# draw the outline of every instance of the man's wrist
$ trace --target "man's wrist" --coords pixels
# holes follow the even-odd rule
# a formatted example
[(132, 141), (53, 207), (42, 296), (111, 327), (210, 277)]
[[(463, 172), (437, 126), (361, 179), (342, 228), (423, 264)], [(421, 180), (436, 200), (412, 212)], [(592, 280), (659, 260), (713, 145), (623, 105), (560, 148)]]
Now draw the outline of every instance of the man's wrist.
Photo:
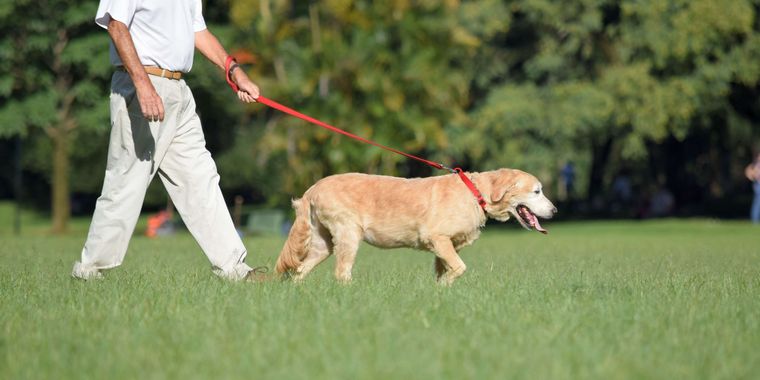
[(233, 79), (232, 73), (237, 63), (234, 57), (228, 55), (225, 59), (225, 78), (227, 82), (234, 92), (237, 92), (239, 89), (236, 83), (237, 81)]
[(232, 80), (237, 84), (239, 84), (238, 81), (236, 74), (237, 69), (241, 69), (239, 64), (237, 62), (233, 62), (230, 66), (229, 71), (229, 75)]
[(132, 79), (135, 89), (138, 92), (148, 91), (153, 88), (152, 82), (150, 80), (145, 74), (145, 76), (135, 75)]

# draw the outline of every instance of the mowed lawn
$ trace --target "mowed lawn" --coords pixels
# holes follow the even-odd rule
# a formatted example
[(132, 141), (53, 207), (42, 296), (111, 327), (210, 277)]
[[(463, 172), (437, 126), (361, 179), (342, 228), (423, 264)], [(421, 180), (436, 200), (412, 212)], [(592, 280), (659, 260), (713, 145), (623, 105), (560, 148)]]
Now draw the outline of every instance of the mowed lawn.
[[(72, 279), (68, 274), (84, 240), (84, 230), (61, 238), (31, 232), (17, 239), (6, 230), (0, 237), (0, 379), (246, 378), (251, 379), (466, 379), (494, 378), (525, 379), (730, 379), (757, 378), (760, 373), (760, 228), (741, 222), (667, 220), (643, 222), (544, 223), (551, 233), (547, 236), (514, 228), (488, 227), (479, 241), (461, 253), (469, 271), (451, 287), (440, 287), (433, 281), (432, 254), (408, 250), (382, 251), (362, 245), (351, 285), (338, 285), (332, 277), (333, 259), (323, 263), (303, 284), (275, 281), (260, 284), (224, 282), (214, 277), (203, 254), (188, 234), (162, 239), (133, 238), (124, 266), (107, 273), (105, 280), (85, 282)], [(246, 237), (250, 264), (272, 266), (284, 239), (280, 237)]]

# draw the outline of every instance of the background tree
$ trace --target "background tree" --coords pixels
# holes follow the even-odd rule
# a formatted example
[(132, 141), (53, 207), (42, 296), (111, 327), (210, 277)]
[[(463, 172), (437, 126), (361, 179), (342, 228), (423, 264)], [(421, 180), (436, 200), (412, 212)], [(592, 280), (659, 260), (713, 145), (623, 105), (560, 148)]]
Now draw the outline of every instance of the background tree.
[[(750, 154), (751, 145), (739, 145), (757, 135), (752, 126), (752, 101), (737, 95), (754, 91), (758, 80), (756, 3), (749, 1), (615, 1), (579, 0), (568, 3), (539, 0), (466, 2), (450, 1), (405, 2), (326, 1), (310, 4), (280, 0), (232, 0), (231, 14), (241, 44), (259, 56), (252, 73), (263, 81), (264, 93), (379, 142), (448, 162), (459, 163), (480, 170), (506, 166), (538, 172), (550, 185), (564, 162), (571, 160), (578, 164), (582, 192), (589, 199), (608, 197), (612, 180), (622, 170), (632, 172), (641, 191), (664, 184), (695, 202), (725, 194), (739, 183), (733, 173)], [(251, 123), (265, 127), (240, 130), (242, 143), (223, 156), (222, 169), (230, 167), (241, 182), (262, 184), (266, 193), (296, 194), (323, 175), (352, 170), (422, 176), (430, 172), (405, 160), (253, 106)], [(258, 169), (241, 175), (234, 162), (257, 162)], [(257, 174), (286, 171), (289, 175), (272, 178)], [(730, 160), (713, 158), (732, 154)], [(288, 197), (273, 197), (275, 203)]]
[[(49, 175), (52, 186), (52, 230), (57, 233), (65, 231), (70, 215), (70, 157), (73, 148), (81, 155), (91, 147), (77, 142), (77, 129), (107, 127), (107, 87), (103, 84), (110, 71), (107, 56), (107, 35), (93, 26), (92, 21), (97, 4), (89, 1), (59, 0), (27, 1), (21, 0), (0, 4), (0, 133), (0, 137), (19, 135), (27, 137), (37, 149), (30, 150), (32, 156), (27, 162), (38, 162), (41, 155), (50, 164), (37, 166)], [(52, 144), (50, 151), (44, 148), (36, 133), (35, 128), (42, 131)]]
[[(256, 0), (236, 0), (232, 2), (232, 21), (239, 30), (240, 43), (259, 57), (252, 69), (253, 76), (259, 80), (265, 95), (380, 143), (439, 159), (446, 159), (445, 153), (452, 143), (444, 131), (448, 122), (462, 121), (466, 116), (463, 110), (469, 102), (468, 90), (471, 66), (464, 59), (473, 48), (471, 39), (457, 23), (459, 7), (455, 2), (427, 2), (415, 7), (408, 2), (330, 1), (307, 4), (301, 2)], [(404, 158), (344, 138), (294, 119), (271, 113), (256, 105), (251, 108), (254, 123), (264, 126), (240, 130), (240, 144), (221, 158), (220, 169), (231, 168), (234, 172), (224, 173), (223, 177), (260, 184), (264, 192), (272, 195), (271, 202), (282, 204), (324, 175), (348, 171), (406, 175), (429, 174), (429, 168), (408, 163)], [(257, 168), (242, 173), (233, 162), (252, 162)], [(273, 178), (272, 173), (284, 173)]]
[[(476, 129), (465, 150), (482, 163), (494, 162), (496, 166), (514, 164), (534, 170), (556, 173), (560, 164), (570, 159), (580, 161), (588, 198), (604, 196), (615, 174), (623, 168), (631, 168), (643, 190), (648, 186), (667, 185), (683, 200), (702, 201), (694, 189), (706, 189), (704, 196), (720, 197), (736, 185), (738, 167), (751, 155), (752, 139), (759, 135), (752, 124), (757, 122), (757, 101), (759, 45), (756, 2), (703, 0), (687, 1), (576, 1), (570, 4), (533, 0), (511, 2), (513, 24), (503, 38), (493, 43), (494, 51), (503, 55), (509, 71), (504, 75), (479, 80), (492, 85), (483, 101), (474, 111)], [(483, 134), (495, 137), (481, 147), (479, 139)], [(509, 163), (504, 157), (518, 158)]]
[[(316, 2), (284, 0), (230, 0), (206, 4), (205, 15), (212, 29), (235, 54), (253, 64), (247, 68), (266, 96), (360, 135), (418, 155), (473, 170), (514, 167), (537, 173), (552, 190), (561, 165), (571, 160), (577, 165), (578, 193), (588, 212), (607, 216), (615, 178), (625, 172), (643, 201), (653, 190), (664, 187), (675, 194), (681, 214), (738, 215), (745, 212), (742, 197), (749, 197), (749, 186), (740, 173), (760, 136), (757, 125), (760, 120), (760, 29), (758, 0), (578, 0), (559, 2), (543, 0), (411, 1), (328, 0)], [(0, 69), (0, 148), (13, 147), (10, 136), (25, 136), (25, 172), (30, 181), (61, 183), (53, 173), (66, 173), (54, 165), (53, 151), (75, 160), (70, 172), (75, 191), (91, 195), (99, 191), (105, 152), (107, 109), (105, 105), (108, 73), (107, 36), (92, 23), (95, 4), (63, 0), (39, 2), (21, 1), (0, 5)], [(187, 79), (196, 94), (209, 148), (216, 158), (225, 194), (247, 194), (250, 201), (283, 207), (320, 177), (346, 171), (421, 176), (434, 174), (427, 166), (348, 139), (258, 105), (240, 106), (226, 87), (218, 69), (199, 58)], [(160, 186), (153, 186), (145, 200), (148, 207), (161, 204), (166, 196)], [(74, 140), (77, 148), (65, 153)]]

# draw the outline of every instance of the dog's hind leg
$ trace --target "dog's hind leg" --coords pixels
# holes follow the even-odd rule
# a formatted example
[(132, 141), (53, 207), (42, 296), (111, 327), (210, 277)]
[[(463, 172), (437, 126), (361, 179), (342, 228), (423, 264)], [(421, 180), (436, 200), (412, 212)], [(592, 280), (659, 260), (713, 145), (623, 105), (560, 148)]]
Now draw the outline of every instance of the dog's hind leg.
[(338, 281), (345, 283), (351, 282), (352, 276), (352, 269), (361, 239), (361, 234), (358, 229), (346, 228), (339, 228), (337, 234), (333, 234), (334, 250), (336, 261), (335, 276)]
[[(438, 279), (439, 283), (446, 285), (452, 284), (454, 280), (465, 272), (466, 266), (459, 256), (452, 243), (449, 237), (444, 236), (440, 236), (432, 239), (433, 250), (436, 255), (436, 270), (438, 274)], [(439, 269), (439, 265), (443, 265), (443, 274)]]
[(296, 269), (296, 273), (294, 277), (294, 281), (300, 281), (315, 267), (327, 258), (331, 254), (332, 246), (331, 237), (329, 233), (323, 226), (319, 225), (316, 232), (311, 238), (311, 243), (306, 256), (300, 266)]

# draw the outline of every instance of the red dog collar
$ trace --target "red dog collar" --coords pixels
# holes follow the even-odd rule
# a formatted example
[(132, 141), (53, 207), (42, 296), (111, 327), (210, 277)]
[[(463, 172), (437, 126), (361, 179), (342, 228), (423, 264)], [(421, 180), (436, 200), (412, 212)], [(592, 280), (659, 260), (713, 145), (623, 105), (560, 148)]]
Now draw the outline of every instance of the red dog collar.
[(476, 187), (472, 181), (466, 176), (461, 168), (457, 167), (454, 170), (459, 176), (464, 183), (476, 198), (478, 203), (481, 207), (485, 211), (486, 202), (480, 192)]

